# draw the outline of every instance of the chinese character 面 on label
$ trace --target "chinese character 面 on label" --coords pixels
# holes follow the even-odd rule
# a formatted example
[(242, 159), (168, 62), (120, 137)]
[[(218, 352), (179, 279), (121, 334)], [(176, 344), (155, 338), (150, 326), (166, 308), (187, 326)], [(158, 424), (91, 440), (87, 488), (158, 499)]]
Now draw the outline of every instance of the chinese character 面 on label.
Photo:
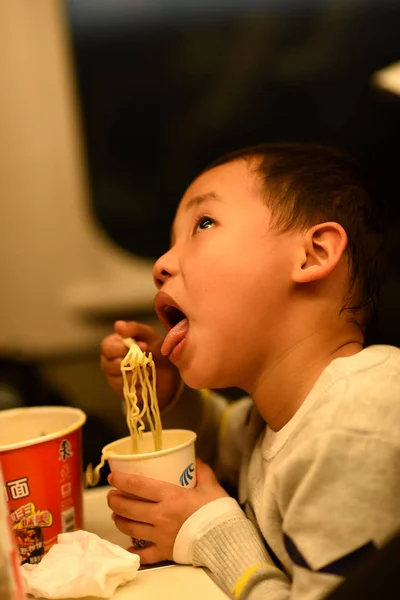
[(7, 482), (6, 484), (9, 490), (12, 499), (15, 500), (29, 496), (30, 492), (28, 482), (28, 477), (24, 477), (19, 479)]

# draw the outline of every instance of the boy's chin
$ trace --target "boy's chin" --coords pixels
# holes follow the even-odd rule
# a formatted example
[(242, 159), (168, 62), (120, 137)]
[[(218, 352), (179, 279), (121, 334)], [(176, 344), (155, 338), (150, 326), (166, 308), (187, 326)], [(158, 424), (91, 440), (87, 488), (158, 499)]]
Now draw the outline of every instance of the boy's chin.
[(181, 370), (181, 377), (183, 381), (188, 387), (199, 390), (209, 388), (210, 386), (206, 383), (206, 379), (202, 378), (203, 377), (194, 376), (190, 374), (184, 373), (183, 374)]
[(217, 373), (212, 373), (198, 370), (186, 367), (188, 368), (181, 368), (180, 371), (181, 378), (188, 387), (199, 390), (204, 389), (217, 389), (229, 387), (235, 387), (235, 383), (225, 383), (222, 377)]

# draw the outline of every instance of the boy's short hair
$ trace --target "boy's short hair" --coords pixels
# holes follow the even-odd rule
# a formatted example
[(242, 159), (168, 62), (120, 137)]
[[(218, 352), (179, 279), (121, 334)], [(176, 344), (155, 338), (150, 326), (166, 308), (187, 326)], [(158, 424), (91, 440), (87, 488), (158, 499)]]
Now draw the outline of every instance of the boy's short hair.
[(241, 149), (222, 156), (209, 165), (206, 170), (240, 159), (254, 161), (255, 171), (259, 177), (265, 194), (265, 201), (272, 214), (272, 226), (281, 233), (294, 229), (305, 230), (319, 223), (333, 221), (342, 225), (348, 236), (347, 254), (349, 269), (349, 288), (342, 311), (349, 310), (361, 328), (373, 317), (376, 310), (385, 264), (385, 225), (383, 208), (357, 161), (345, 151), (325, 145), (300, 143), (267, 143)]

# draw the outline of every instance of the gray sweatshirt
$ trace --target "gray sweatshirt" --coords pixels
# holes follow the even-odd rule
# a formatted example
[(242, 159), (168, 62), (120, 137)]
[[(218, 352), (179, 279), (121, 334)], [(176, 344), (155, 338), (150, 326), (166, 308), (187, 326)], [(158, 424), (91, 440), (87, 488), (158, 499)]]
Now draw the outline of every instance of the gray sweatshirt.
[(163, 417), (163, 427), (179, 426), (197, 430), (199, 435), (198, 455), (212, 463), (221, 480), (238, 484), (238, 502), (232, 498), (221, 498), (201, 508), (183, 524), (174, 544), (174, 558), (176, 562), (206, 567), (221, 587), (234, 598), (257, 600), (315, 600), (324, 598), (363, 558), (385, 544), (400, 528), (400, 349), (387, 346), (372, 346), (351, 357), (335, 359), (324, 371), (295, 415), (279, 432), (273, 432), (263, 421), (248, 398), (229, 404), (216, 394), (186, 390)]

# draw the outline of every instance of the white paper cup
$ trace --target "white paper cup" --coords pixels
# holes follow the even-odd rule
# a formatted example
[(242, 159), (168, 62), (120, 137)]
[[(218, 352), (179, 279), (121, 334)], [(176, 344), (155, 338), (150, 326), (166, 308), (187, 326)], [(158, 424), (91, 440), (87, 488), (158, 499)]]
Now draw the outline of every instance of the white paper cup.
[(137, 474), (189, 488), (196, 486), (195, 453), (195, 447), (196, 433), (188, 430), (175, 429), (175, 430), (162, 430), (162, 450), (154, 451), (152, 432), (145, 432), (138, 443), (139, 452), (132, 455), (132, 443), (130, 437), (123, 438), (107, 445), (103, 449), (103, 457), (108, 461), (111, 471), (120, 471), (126, 473)]

